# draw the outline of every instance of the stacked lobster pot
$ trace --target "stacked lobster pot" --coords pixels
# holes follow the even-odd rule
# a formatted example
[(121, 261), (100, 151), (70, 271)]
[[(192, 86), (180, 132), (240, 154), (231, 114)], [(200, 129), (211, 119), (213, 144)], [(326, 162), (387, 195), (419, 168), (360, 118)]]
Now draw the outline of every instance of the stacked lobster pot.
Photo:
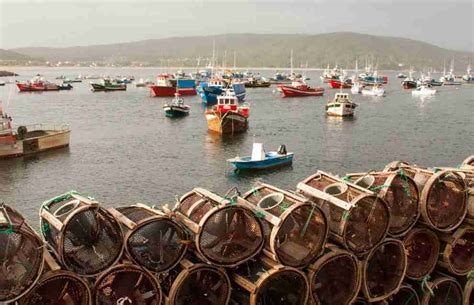
[(123, 249), (123, 237), (120, 225), (113, 215), (99, 205), (97, 201), (80, 195), (72, 191), (44, 202), (40, 210), (40, 218), (41, 232), (50, 250), (63, 267), (79, 275), (87, 277), (94, 277), (116, 263), (120, 259)]
[(4, 302), (13, 302), (21, 297), (31, 291), (41, 275), (44, 266), (43, 255), (43, 242), (39, 236), (26, 222), (24, 218), (19, 212), (7, 205), (0, 204), (0, 300), (0, 304)]
[(356, 185), (375, 192), (379, 197), (383, 198), (390, 208), (390, 225), (388, 230), (388, 234), (393, 237), (403, 236), (414, 226), (418, 219), (420, 214), (419, 203), (419, 192), (416, 183), (409, 177), (405, 175), (402, 169), (394, 171), (382, 172), (351, 173), (344, 176)]
[(309, 284), (305, 273), (298, 269), (288, 266), (284, 266), (263, 255), (260, 259), (248, 261), (234, 269), (231, 273), (231, 277), (233, 285), (232, 300), (233, 304), (248, 304), (252, 305), (271, 304), (278, 304), (297, 305), (308, 304), (309, 290)]
[(308, 268), (308, 275), (310, 286), (311, 298), (312, 304), (351, 304), (357, 297), (361, 284), (361, 265), (356, 256), (350, 252), (339, 248), (336, 245), (328, 243), (323, 254), (312, 264)]
[(463, 290), (458, 281), (457, 281), (452, 277), (442, 273), (437, 273), (435, 272), (427, 281), (422, 287), (423, 293), (421, 297), (421, 304), (424, 305), (436, 304), (457, 305), (463, 304)]
[(360, 258), (361, 262), (361, 291), (364, 298), (370, 302), (380, 301), (395, 293), (399, 288), (404, 278), (407, 265), (407, 259), (404, 246), (400, 241), (393, 239), (384, 240), (390, 226), (390, 207), (384, 199), (372, 191), (322, 171), (319, 171), (301, 182), (297, 186), (298, 191), (319, 206), (325, 211), (328, 216), (330, 227), (331, 239)]
[(61, 267), (48, 251), (44, 250), (44, 258), (45, 266), (43, 272), (43, 274), (38, 282), (28, 293), (17, 302), (18, 305), (56, 304), (92, 305), (92, 296), (89, 284), (85, 279), (70, 271), (62, 270)]

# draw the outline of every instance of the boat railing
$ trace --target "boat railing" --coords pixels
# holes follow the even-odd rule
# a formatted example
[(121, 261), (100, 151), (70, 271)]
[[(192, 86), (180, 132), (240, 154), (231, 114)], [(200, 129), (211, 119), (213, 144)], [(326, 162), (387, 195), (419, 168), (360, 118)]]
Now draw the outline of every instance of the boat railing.
[(26, 125), (27, 130), (30, 131), (44, 130), (47, 131), (70, 131), (70, 125), (65, 123), (36, 123), (38, 124), (34, 124)]

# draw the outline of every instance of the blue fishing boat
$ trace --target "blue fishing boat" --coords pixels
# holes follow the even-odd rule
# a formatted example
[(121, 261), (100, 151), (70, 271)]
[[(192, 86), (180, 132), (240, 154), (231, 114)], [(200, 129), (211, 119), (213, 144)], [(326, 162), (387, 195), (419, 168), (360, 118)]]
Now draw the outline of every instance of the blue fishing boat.
[(231, 89), (234, 93), (238, 100), (240, 102), (244, 101), (246, 93), (245, 84), (242, 82), (238, 82), (234, 81), (229, 85), (225, 80), (219, 79), (213, 79), (208, 82), (203, 82), (197, 87), (197, 91), (201, 97), (203, 103), (209, 105), (213, 105), (217, 103), (217, 97), (223, 94), (226, 89)]
[(254, 143), (253, 145), (252, 156), (238, 157), (226, 160), (231, 163), (236, 170), (253, 170), (266, 169), (291, 164), (293, 159), (293, 152), (287, 152), (285, 145), (281, 145), (277, 151), (264, 152), (263, 143)]

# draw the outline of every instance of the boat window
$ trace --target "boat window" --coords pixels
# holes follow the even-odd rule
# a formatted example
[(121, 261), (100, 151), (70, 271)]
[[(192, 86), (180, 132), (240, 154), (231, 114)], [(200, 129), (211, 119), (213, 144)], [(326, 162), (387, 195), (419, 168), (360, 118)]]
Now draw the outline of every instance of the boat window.
[(334, 107), (340, 107), (342, 105), (340, 104), (334, 104)]
[(346, 104), (346, 108), (351, 108), (351, 105), (350, 104)]

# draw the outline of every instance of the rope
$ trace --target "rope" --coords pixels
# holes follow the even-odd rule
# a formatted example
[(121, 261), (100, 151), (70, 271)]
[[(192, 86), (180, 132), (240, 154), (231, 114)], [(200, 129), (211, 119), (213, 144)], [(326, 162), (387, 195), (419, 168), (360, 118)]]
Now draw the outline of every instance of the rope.
[(308, 226), (311, 218), (313, 214), (315, 207), (315, 206), (313, 203), (312, 209), (309, 215), (308, 216), (308, 217), (302, 230), (300, 233), (300, 238), (302, 238), (304, 236)]
[(428, 280), (430, 279), (430, 275), (427, 275), (423, 278), (421, 286), (423, 292), (424, 292), (425, 294), (427, 289), (431, 296), (434, 296), (434, 292), (430, 286), (428, 284)]
[(131, 299), (128, 297), (122, 297), (118, 299), (116, 303), (118, 305), (123, 305), (127, 304), (124, 302), (127, 302), (129, 304), (133, 304)]
[(388, 188), (392, 186), (392, 185), (383, 184), (378, 186), (373, 186), (369, 188), (369, 190), (374, 191), (379, 190), (384, 188)]
[(257, 210), (254, 210), (254, 213), (256, 217), (261, 219), (265, 218), (265, 214), (261, 211)]
[(9, 223), (7, 228), (3, 229), (0, 229), (0, 234), (13, 234), (14, 230), (13, 232), (13, 225), (10, 223)]
[(406, 195), (410, 198), (411, 196), (409, 190), (408, 178), (407, 177), (405, 174), (404, 170), (401, 168), (400, 167), (399, 173), (402, 178), (404, 182), (403, 183), (403, 188)]

